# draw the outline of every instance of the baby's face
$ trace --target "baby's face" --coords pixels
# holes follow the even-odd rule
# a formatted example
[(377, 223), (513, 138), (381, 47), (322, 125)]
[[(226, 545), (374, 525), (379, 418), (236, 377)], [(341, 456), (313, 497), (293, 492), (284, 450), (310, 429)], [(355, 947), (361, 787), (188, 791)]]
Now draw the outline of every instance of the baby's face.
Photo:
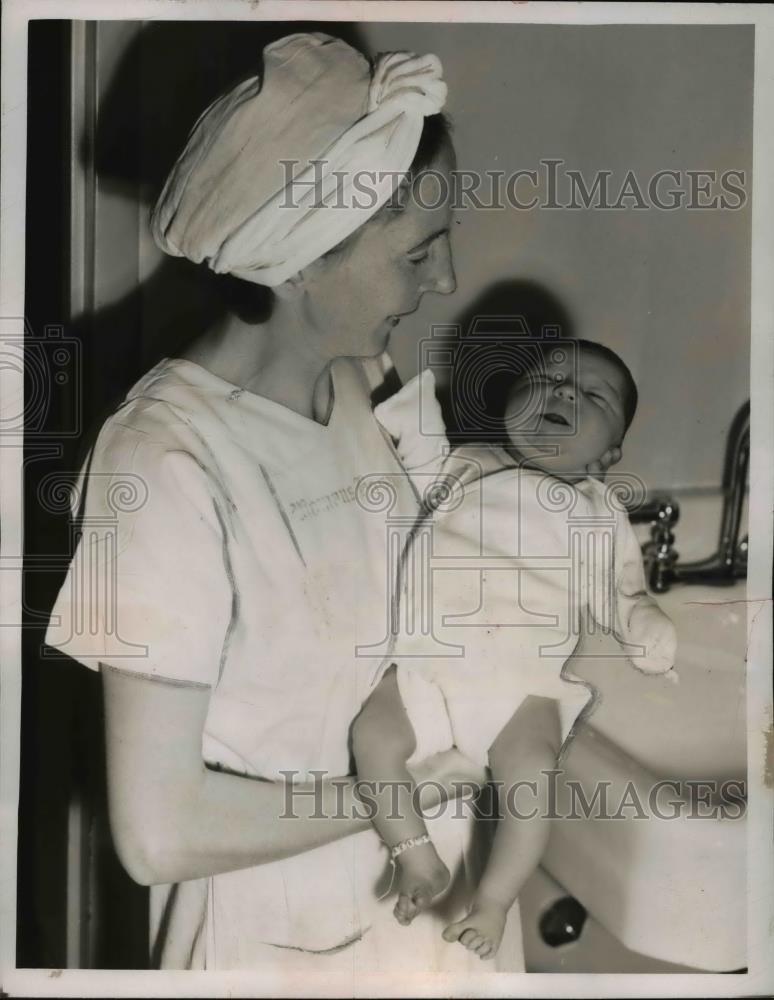
[(506, 410), (506, 430), (514, 450), (531, 465), (564, 478), (583, 478), (589, 464), (601, 459), (609, 449), (620, 445), (624, 434), (625, 422), (624, 404), (626, 385), (624, 377), (616, 365), (607, 359), (581, 349), (577, 357), (565, 350), (547, 352), (542, 367), (521, 376), (513, 386)]

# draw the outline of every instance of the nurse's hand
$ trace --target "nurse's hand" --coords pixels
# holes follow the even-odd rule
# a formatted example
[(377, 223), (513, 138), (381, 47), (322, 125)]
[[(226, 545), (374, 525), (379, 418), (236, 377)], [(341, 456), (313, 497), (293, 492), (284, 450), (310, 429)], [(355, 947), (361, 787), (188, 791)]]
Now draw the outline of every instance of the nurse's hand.
[(413, 765), (410, 770), (420, 791), (420, 805), (423, 810), (430, 809), (441, 803), (465, 794), (470, 794), (487, 783), (488, 777), (486, 769), (474, 763), (464, 756), (456, 749), (452, 749), (433, 755)]

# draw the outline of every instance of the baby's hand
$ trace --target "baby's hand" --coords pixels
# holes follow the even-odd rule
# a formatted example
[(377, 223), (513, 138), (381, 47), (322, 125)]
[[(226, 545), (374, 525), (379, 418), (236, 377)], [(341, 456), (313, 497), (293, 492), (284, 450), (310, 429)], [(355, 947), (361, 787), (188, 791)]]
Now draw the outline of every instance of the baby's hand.
[(631, 659), (636, 668), (651, 674), (672, 674), (676, 678), (674, 667), (677, 645), (676, 631), (672, 622), (660, 608), (650, 599), (636, 606), (632, 612), (629, 624), (629, 641), (643, 646), (645, 651), (643, 655)]

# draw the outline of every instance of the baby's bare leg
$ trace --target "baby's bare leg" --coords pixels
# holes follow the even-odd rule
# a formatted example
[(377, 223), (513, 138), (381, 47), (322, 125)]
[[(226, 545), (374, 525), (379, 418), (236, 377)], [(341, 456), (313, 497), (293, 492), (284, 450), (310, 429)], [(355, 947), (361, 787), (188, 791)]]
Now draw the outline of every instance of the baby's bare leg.
[[(554, 768), (560, 740), (560, 728), (556, 702), (546, 698), (530, 697), (522, 704), (490, 748), (490, 764), (493, 778), (501, 792), (500, 814), (490, 856), (470, 909), (463, 919), (448, 926), (443, 933), (444, 939), (451, 942), (458, 941), (483, 959), (493, 959), (501, 942), (508, 913), (527, 878), (537, 866), (546, 848), (549, 833), (548, 808), (548, 778), (545, 772)], [(515, 798), (524, 815), (535, 815), (530, 819), (519, 818), (506, 807), (508, 789), (521, 782), (534, 782), (535, 796)]]
[[(406, 764), (416, 746), (415, 735), (400, 696), (394, 664), (387, 671), (367, 701), (353, 724), (353, 748), (359, 781), (363, 783), (374, 808), (373, 823), (389, 849), (408, 839), (423, 836), (428, 832), (414, 800), (414, 784)], [(399, 897), (394, 911), (397, 921), (407, 925), (447, 887), (451, 877), (431, 842), (403, 851), (396, 860), (396, 881)]]

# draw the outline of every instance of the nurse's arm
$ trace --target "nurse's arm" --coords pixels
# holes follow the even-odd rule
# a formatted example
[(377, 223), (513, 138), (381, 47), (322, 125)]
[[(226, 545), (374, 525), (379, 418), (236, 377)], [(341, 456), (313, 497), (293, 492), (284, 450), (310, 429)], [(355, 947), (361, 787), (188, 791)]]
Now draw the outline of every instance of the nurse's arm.
[[(283, 783), (249, 779), (205, 768), (202, 757), (202, 738), (211, 689), (152, 680), (103, 666), (109, 813), (114, 842), (120, 860), (131, 876), (141, 884), (172, 883), (241, 869), (292, 856), (366, 829), (370, 825), (355, 795), (353, 778), (326, 779), (318, 783), (314, 794), (298, 794)], [(422, 805), (429, 806), (451, 793), (452, 780), (466, 774), (465, 760), (453, 752), (435, 757), (422, 776), (440, 783), (430, 787)]]

